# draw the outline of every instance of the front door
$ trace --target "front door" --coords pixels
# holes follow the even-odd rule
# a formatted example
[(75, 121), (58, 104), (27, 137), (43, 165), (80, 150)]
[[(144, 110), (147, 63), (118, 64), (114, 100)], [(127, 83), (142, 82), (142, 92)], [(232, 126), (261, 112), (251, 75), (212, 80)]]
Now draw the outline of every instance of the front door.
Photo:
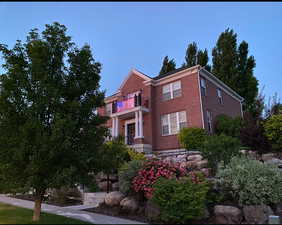
[(135, 128), (135, 123), (130, 123), (132, 124), (127, 124), (127, 143), (128, 145), (132, 145), (134, 144)]

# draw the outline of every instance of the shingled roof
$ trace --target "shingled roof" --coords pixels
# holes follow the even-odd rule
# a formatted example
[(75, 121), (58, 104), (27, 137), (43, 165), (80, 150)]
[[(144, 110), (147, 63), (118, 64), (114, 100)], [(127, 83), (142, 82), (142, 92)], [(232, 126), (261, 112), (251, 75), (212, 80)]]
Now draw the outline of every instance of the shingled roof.
[(165, 77), (178, 72), (184, 70), (188, 68), (191, 68), (189, 67), (182, 67), (177, 69), (164, 74), (160, 75), (157, 76), (152, 78), (152, 79), (157, 80)]

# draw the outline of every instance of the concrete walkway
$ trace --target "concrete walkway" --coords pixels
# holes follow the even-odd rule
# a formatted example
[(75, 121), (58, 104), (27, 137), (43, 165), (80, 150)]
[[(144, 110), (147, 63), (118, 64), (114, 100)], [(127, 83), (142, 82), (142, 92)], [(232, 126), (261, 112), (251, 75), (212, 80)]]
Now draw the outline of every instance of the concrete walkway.
[[(81, 206), (61, 207), (46, 204), (42, 204), (42, 211), (45, 212), (72, 218), (77, 219), (95, 224), (146, 224), (140, 222), (109, 216), (83, 211), (80, 210), (87, 208), (91, 208), (94, 206), (84, 205)], [(30, 209), (34, 209), (34, 202), (30, 201), (24, 200), (8, 197), (5, 195), (0, 194), (0, 202), (5, 203), (12, 205)]]

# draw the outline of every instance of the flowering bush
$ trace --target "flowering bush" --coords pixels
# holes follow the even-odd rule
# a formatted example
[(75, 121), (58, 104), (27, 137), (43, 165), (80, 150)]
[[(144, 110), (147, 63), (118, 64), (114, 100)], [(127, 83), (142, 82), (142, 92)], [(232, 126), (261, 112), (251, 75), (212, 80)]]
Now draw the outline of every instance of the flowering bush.
[(153, 189), (153, 185), (156, 181), (157, 179), (161, 177), (169, 179), (173, 178), (177, 178), (181, 177), (185, 175), (185, 169), (181, 168), (179, 164), (174, 164), (167, 162), (166, 162), (159, 160), (151, 160), (146, 162), (141, 170), (139, 170), (138, 174), (133, 180), (133, 187), (136, 193), (137, 192), (143, 192), (146, 198), (148, 199), (152, 198)]

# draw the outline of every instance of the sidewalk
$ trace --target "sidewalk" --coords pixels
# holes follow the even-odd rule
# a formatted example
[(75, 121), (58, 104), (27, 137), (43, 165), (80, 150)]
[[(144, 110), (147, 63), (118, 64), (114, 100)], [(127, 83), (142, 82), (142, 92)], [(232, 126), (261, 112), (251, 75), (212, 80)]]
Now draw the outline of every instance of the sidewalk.
[[(83, 211), (81, 211), (81, 209), (90, 208), (90, 206), (82, 206), (64, 207), (60, 207), (46, 204), (42, 204), (42, 212), (45, 212), (72, 218), (77, 219), (95, 224), (146, 224), (139, 222), (110, 216), (99, 214)], [(5, 203), (12, 205), (30, 209), (33, 209), (34, 205), (34, 202), (30, 201), (13, 198), (0, 194), (0, 202)]]

